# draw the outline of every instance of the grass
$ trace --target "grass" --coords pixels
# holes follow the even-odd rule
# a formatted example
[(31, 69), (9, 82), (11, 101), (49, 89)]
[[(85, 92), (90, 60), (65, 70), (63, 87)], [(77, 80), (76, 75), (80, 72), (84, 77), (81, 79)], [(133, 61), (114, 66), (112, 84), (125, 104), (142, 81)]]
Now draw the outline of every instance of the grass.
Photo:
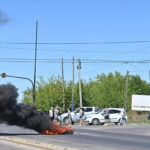
[(139, 112), (135, 111), (131, 111), (127, 113), (128, 118), (127, 123), (131, 124), (130, 123), (146, 124), (150, 124), (150, 120), (148, 120), (147, 116), (148, 118), (148, 113), (146, 112)]

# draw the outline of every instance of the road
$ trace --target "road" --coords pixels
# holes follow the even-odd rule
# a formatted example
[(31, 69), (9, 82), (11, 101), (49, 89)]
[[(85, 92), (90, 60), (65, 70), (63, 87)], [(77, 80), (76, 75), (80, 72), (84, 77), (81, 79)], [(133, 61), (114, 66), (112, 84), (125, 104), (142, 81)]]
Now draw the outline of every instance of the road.
[(97, 126), (88, 126), (86, 125), (81, 127), (77, 125), (72, 126), (74, 130), (74, 134), (72, 135), (46, 135), (40, 134), (32, 130), (22, 128), (15, 126), (9, 126), (4, 124), (0, 124), (0, 137), (8, 136), (20, 138), (28, 140), (37, 141), (43, 143), (51, 144), (59, 146), (68, 147), (81, 150), (93, 149), (98, 150), (121, 150), (119, 149), (126, 150), (149, 150), (150, 148), (150, 125), (134, 125), (118, 126), (114, 125), (102, 126), (101, 125)]
[(32, 146), (22, 145), (18, 144), (6, 141), (2, 140), (0, 140), (0, 149), (3, 150), (37, 150), (37, 148), (31, 147)]

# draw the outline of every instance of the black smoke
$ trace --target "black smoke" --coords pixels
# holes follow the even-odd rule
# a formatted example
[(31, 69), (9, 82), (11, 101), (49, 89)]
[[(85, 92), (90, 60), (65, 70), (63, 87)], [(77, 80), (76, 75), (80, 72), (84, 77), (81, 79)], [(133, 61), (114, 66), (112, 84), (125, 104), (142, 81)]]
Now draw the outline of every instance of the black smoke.
[(0, 122), (4, 122), (11, 125), (16, 125), (21, 126), (27, 128), (33, 129), (39, 132), (43, 132), (45, 130), (50, 128), (51, 122), (48, 115), (42, 111), (40, 112), (37, 111), (35, 106), (34, 105), (26, 104), (19, 103), (18, 105), (16, 100), (18, 96), (17, 88), (14, 86), (10, 84), (2, 84), (4, 85), (0, 85)]
[(8, 15), (4, 14), (1, 10), (0, 13), (0, 25), (4, 25), (10, 21), (10, 19), (6, 16)]

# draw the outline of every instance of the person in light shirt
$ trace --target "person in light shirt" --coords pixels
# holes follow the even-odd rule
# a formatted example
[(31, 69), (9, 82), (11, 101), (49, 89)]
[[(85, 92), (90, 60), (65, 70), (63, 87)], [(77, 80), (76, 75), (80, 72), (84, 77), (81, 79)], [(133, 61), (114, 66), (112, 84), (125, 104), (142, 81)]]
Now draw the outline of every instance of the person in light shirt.
[(49, 111), (50, 120), (53, 121), (54, 119), (54, 110), (52, 106), (51, 109)]
[(72, 120), (71, 113), (69, 109), (67, 109), (68, 114), (69, 124), (72, 125)]

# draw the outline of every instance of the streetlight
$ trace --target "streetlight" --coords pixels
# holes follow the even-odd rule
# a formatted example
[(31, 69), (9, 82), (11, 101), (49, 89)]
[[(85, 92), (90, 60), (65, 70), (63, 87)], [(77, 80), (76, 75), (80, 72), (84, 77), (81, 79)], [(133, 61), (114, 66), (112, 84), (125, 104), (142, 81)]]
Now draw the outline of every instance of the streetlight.
[(33, 100), (33, 104), (35, 101), (35, 95), (34, 84), (32, 80), (28, 78), (24, 77), (16, 76), (8, 75), (5, 73), (1, 73), (3, 74), (0, 74), (1, 77), (3, 78), (7, 77), (16, 78), (24, 79), (30, 81), (30, 82), (32, 85), (32, 90), (33, 88), (32, 92)]
[(38, 21), (36, 21), (36, 32), (35, 45), (35, 57), (34, 62), (35, 60), (34, 67), (34, 77), (33, 90), (33, 103), (35, 103), (35, 99), (36, 99), (35, 95), (36, 81), (36, 66), (37, 62), (36, 64), (37, 60), (37, 45), (38, 31)]

